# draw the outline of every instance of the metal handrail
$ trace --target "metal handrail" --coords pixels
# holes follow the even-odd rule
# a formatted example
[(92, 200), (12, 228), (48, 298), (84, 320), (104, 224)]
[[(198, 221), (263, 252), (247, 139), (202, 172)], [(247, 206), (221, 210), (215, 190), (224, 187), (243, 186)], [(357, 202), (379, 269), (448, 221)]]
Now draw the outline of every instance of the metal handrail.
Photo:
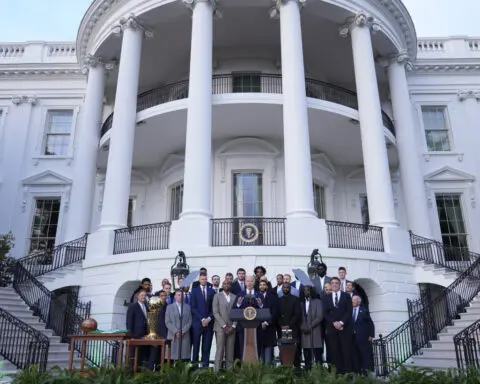
[(458, 369), (462, 371), (473, 369), (480, 369), (480, 319), (461, 331), (454, 336), (453, 341), (454, 343)]
[(0, 308), (0, 355), (10, 362), (16, 367), (22, 370), (37, 365), (42, 372), (46, 370), (50, 343), (48, 337), (39, 331), (19, 319), (4, 309)]
[[(234, 86), (234, 80), (235, 76), (231, 74), (218, 75), (214, 75), (212, 79), (212, 94), (247, 93), (255, 93), (282, 94), (282, 75), (278, 74), (265, 74), (245, 74), (245, 76), (255, 78), (260, 80), (260, 87), (245, 87), (245, 89), (239, 89)], [(358, 109), (357, 93), (336, 85), (313, 79), (307, 77), (306, 82), (306, 93), (307, 97), (331, 102), (346, 106), (353, 109)], [(138, 95), (137, 102), (137, 113), (155, 106), (174, 101), (188, 98), (189, 86), (189, 80), (182, 80), (153, 89)], [(388, 115), (382, 110), (382, 118), (384, 126), (395, 136), (395, 131), (394, 124)], [(113, 121), (113, 112), (107, 118), (103, 124), (101, 130), (101, 137), (111, 129)]]
[[(378, 376), (387, 376), (411, 357), (418, 354), (422, 348), (427, 347), (431, 340), (436, 339), (439, 332), (454, 321), (458, 316), (480, 292), (480, 255), (471, 253), (471, 258), (474, 262), (460, 274), (458, 278), (449, 286), (443, 289), (442, 293), (429, 302), (422, 298), (412, 301), (408, 301), (409, 311), (409, 319), (389, 334), (373, 341), (375, 369)], [(444, 246), (446, 253), (449, 247)]]
[(327, 229), (329, 244), (329, 248), (337, 248), (363, 250), (379, 252), (384, 252), (383, 231), (382, 227), (363, 224), (326, 220)]
[(161, 222), (118, 229), (114, 231), (114, 246), (113, 255), (134, 252), (139, 252), (155, 250), (168, 249), (169, 245), (169, 238), (171, 222)]

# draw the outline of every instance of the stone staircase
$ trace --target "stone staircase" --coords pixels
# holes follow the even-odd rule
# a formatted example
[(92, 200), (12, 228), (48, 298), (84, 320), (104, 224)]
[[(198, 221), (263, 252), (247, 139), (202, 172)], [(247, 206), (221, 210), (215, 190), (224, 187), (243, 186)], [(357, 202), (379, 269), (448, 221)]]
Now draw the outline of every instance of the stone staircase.
[[(69, 362), (69, 355), (68, 344), (62, 343), (59, 336), (55, 336), (51, 330), (45, 328), (45, 323), (41, 322), (37, 316), (34, 316), (32, 312), (13, 288), (8, 287), (0, 288), (0, 307), (30, 326), (47, 336), (50, 342), (50, 345), (48, 357), (47, 369), (56, 366), (58, 366), (63, 369), (67, 369)], [(2, 335), (0, 343), (8, 338), (14, 336)], [(74, 362), (76, 367), (79, 367), (79, 361), (78, 359)], [(0, 372), (3, 372), (3, 368), (0, 366)]]
[[(82, 277), (82, 262), (80, 261), (49, 272), (42, 272), (42, 265), (34, 266), (29, 266), (28, 270), (36, 276), (37, 280), (43, 284), (48, 290), (53, 291), (59, 288), (69, 286), (80, 286)], [(38, 273), (42, 273), (39, 276)]]
[(472, 324), (480, 318), (480, 294), (470, 304), (465, 313), (460, 313), (460, 319), (453, 320), (453, 325), (445, 327), (438, 335), (438, 340), (431, 340), (431, 348), (423, 348), (418, 356), (414, 356), (405, 364), (411, 367), (436, 369), (441, 370), (445, 370), (453, 368), (457, 368), (457, 364), (455, 348), (453, 341), (454, 336)]
[(423, 261), (424, 260), (417, 260), (415, 263), (414, 275), (417, 282), (425, 282), (431, 284), (435, 284), (441, 286), (446, 287), (450, 286), (453, 282), (460, 274), (460, 273), (447, 268)]

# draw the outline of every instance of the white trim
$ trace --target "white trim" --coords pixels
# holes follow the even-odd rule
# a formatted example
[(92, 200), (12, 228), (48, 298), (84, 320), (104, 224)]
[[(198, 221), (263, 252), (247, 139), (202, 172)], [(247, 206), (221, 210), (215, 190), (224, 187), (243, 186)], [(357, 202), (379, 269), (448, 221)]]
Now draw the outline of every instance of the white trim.
[[(416, 101), (415, 106), (419, 119), (422, 134), (423, 152), (427, 154), (440, 155), (447, 155), (455, 153), (455, 144), (453, 126), (451, 123), (451, 113), (454, 108), (455, 102), (454, 100), (449, 99), (447, 100), (440, 100)], [(444, 116), (450, 147), (449, 151), (431, 151), (428, 147), (426, 136), (426, 131), (424, 122), (423, 117), (422, 107), (444, 107)]]
[(66, 177), (58, 173), (48, 170), (44, 171), (28, 177), (22, 180), (21, 183), (24, 185), (38, 185), (36, 186), (43, 185), (72, 185), (72, 179)]
[(3, 174), (3, 168), (1, 167), (5, 153), (5, 148), (6, 140), (4, 140), (4, 132), (6, 132), (6, 123), (7, 117), (9, 113), (9, 107), (5, 105), (0, 105), (0, 109), (1, 113), (0, 118), (0, 185), (2, 184)]

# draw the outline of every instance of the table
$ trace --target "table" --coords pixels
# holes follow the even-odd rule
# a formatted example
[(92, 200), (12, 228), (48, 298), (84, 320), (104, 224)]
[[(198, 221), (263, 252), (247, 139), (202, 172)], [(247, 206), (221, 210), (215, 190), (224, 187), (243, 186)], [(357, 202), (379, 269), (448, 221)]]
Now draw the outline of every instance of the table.
[(165, 353), (165, 347), (168, 346), (168, 353), (167, 360), (169, 365), (171, 361), (171, 341), (164, 339), (151, 340), (139, 339), (129, 339), (126, 343), (126, 364), (130, 365), (130, 348), (134, 348), (134, 364), (133, 371), (136, 375), (138, 368), (138, 347), (144, 346), (159, 347), (161, 348), (160, 359), (160, 365), (162, 369), (164, 367)]
[(81, 365), (80, 370), (83, 371), (85, 366), (86, 345), (88, 341), (119, 341), (118, 366), (121, 368), (123, 364), (123, 357), (124, 341), (128, 340), (131, 336), (126, 333), (113, 333), (109, 334), (103, 333), (104, 334), (97, 333), (95, 334), (71, 335), (70, 355), (69, 362), (69, 371), (71, 372), (73, 368), (74, 351), (75, 341), (81, 341)]

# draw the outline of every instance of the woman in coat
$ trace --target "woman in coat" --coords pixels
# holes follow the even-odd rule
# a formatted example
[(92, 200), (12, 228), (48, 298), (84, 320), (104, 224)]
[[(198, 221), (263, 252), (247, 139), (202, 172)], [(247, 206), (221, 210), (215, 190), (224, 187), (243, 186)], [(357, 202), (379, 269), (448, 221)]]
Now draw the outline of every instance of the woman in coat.
[[(302, 345), (305, 362), (305, 367), (308, 371), (312, 366), (312, 361), (314, 356), (315, 364), (321, 364), (323, 343), (322, 330), (323, 309), (321, 300), (316, 298), (317, 296), (313, 287), (307, 287), (304, 287), (305, 300), (302, 304), (302, 319), (300, 328), (301, 330), (301, 345)], [(313, 357), (312, 356), (312, 341), (313, 343)]]
[[(175, 293), (175, 301), (171, 304), (167, 306), (165, 317), (165, 323), (168, 331), (167, 335), (167, 339), (172, 341), (172, 360), (176, 361), (181, 360), (189, 362), (191, 358), (191, 347), (190, 330), (192, 323), (191, 307), (187, 304), (183, 303), (183, 316), (181, 328), (180, 327), (180, 313), (182, 306), (182, 292), (178, 289)], [(182, 338), (181, 353), (179, 353), (180, 344), (180, 340)]]

